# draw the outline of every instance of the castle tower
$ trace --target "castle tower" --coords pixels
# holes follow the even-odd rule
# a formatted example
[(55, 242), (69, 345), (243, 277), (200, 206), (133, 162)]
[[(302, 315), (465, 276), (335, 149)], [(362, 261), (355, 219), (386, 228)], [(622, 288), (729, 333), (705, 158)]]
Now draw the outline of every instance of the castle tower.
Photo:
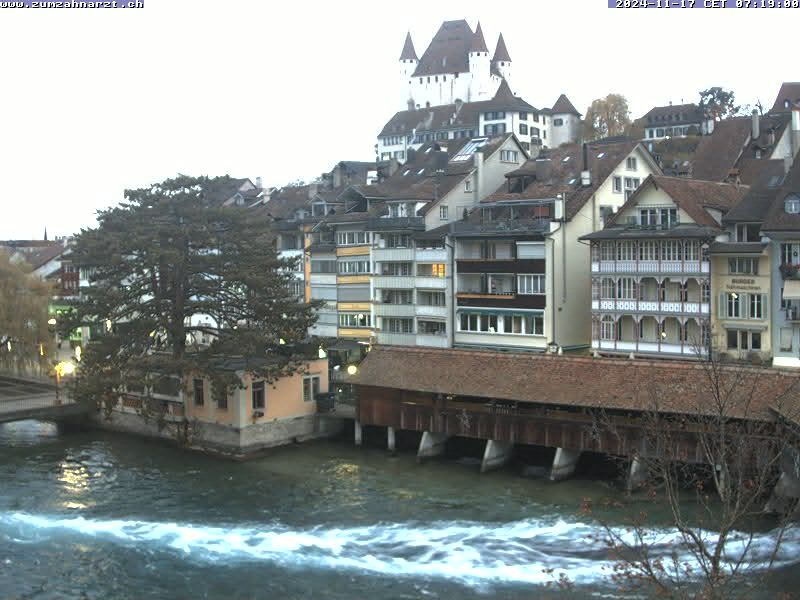
[(417, 67), (419, 61), (409, 32), (408, 31), (405, 41), (399, 60), (400, 72), (401, 94), (402, 106), (403, 110), (414, 108), (414, 103), (412, 90), (411, 79)]
[(492, 91), (490, 91), (490, 64), (489, 53), (481, 27), (480, 23), (478, 23), (472, 38), (471, 44), (468, 56), (471, 81), (469, 91), (469, 97), (465, 100), (470, 102), (477, 101), (489, 98)]
[(492, 61), (493, 70), (500, 74), (502, 78), (511, 83), (511, 59), (504, 40), (502, 33), (499, 36), (495, 52)]

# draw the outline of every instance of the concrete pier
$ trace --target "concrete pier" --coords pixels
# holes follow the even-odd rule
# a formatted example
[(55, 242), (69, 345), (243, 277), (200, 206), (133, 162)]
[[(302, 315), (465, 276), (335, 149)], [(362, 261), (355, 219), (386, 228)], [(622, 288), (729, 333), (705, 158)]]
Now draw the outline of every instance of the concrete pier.
[(796, 511), (800, 512), (800, 477), (800, 455), (797, 451), (785, 449), (780, 461), (781, 473), (780, 477), (764, 509), (767, 512), (783, 513), (789, 511), (794, 506)]
[(481, 466), (481, 473), (497, 469), (505, 465), (513, 456), (514, 443), (503, 442), (491, 440), (487, 440)]
[(559, 481), (570, 477), (574, 472), (581, 453), (579, 450), (570, 450), (562, 448), (557, 448), (550, 475), (550, 481)]
[(396, 440), (395, 431), (393, 427), (387, 427), (387, 448), (390, 453), (394, 455), (396, 451)]
[(355, 420), (354, 423), (354, 442), (356, 446), (362, 446), (362, 427), (359, 421)]
[(446, 434), (440, 433), (433, 433), (428, 431), (424, 431), (422, 436), (417, 455), (417, 461), (420, 462), (425, 459), (438, 456), (444, 453), (447, 439)]
[(643, 461), (638, 457), (633, 457), (630, 463), (626, 485), (626, 489), (629, 493), (637, 490), (645, 484), (649, 475), (647, 467)]

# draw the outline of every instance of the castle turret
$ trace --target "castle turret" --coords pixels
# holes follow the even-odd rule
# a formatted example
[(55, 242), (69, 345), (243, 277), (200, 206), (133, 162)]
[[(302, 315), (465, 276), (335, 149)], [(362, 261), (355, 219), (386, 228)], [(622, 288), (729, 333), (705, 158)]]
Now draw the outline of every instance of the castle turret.
[(418, 65), (419, 61), (409, 32), (408, 31), (405, 41), (399, 60), (400, 72), (400, 79), (402, 94), (402, 105), (404, 109), (414, 107), (411, 79)]
[(493, 71), (496, 71), (504, 79), (510, 82), (511, 68), (511, 59), (502, 34), (502, 32), (499, 36), (495, 52), (492, 61)]
[(469, 68), (471, 76), (470, 94), (466, 101), (474, 101), (481, 100), (489, 93), (490, 81), (490, 62), (489, 53), (481, 27), (480, 23), (478, 23), (472, 38), (469, 54)]

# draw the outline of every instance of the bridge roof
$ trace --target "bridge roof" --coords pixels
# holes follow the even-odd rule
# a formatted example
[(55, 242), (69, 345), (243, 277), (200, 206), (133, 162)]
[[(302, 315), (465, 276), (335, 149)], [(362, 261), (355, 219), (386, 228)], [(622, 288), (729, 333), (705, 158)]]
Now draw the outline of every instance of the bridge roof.
[(779, 405), (783, 414), (800, 416), (800, 373), (747, 366), (723, 366), (697, 362), (662, 360), (631, 360), (456, 349), (442, 349), (376, 345), (360, 365), (357, 375), (347, 378), (353, 384), (449, 395), (489, 398), (558, 406), (687, 414), (715, 414), (716, 404), (712, 389), (716, 382), (732, 392), (718, 395), (726, 406), (722, 414), (732, 418), (773, 419), (771, 409)]

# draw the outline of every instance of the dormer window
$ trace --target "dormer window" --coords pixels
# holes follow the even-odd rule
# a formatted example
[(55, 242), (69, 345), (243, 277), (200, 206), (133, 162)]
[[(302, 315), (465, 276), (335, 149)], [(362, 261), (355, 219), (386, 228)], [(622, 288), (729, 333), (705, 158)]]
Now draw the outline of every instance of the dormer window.
[(784, 107), (786, 108), (790, 108), (790, 100), (788, 99), (787, 98), (784, 102)]
[(800, 196), (793, 194), (785, 199), (784, 204), (784, 209), (787, 214), (796, 214), (800, 213)]

